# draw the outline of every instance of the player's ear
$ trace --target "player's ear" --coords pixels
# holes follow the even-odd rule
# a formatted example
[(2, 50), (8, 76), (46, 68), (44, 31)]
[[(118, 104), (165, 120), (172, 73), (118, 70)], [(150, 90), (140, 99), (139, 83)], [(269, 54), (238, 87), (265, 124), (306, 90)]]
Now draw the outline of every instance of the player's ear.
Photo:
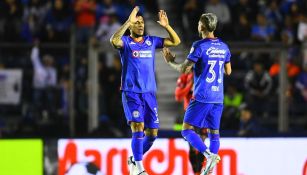
[(205, 26), (201, 24), (200, 27), (200, 28), (202, 32), (206, 30)]

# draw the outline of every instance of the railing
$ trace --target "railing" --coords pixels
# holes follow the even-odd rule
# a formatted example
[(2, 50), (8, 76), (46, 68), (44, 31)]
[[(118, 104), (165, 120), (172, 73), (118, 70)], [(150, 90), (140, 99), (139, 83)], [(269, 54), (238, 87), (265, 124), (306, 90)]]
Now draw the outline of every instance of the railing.
[[(87, 53), (89, 62), (88, 66), (89, 72), (88, 71), (89, 87), (89, 94), (88, 98), (89, 106), (88, 112), (89, 116), (88, 121), (88, 130), (91, 131), (98, 127), (98, 87), (97, 89), (98, 81), (98, 69), (97, 71), (98, 53), (113, 52), (116, 50), (110, 50), (111, 46), (107, 43), (102, 44), (98, 47), (91, 44), (83, 45), (78, 45), (72, 36), (70, 43), (41, 43), (40, 46), (42, 48), (57, 49), (65, 49), (70, 58), (70, 84), (69, 107), (69, 124), (70, 136), (75, 136), (76, 129), (75, 122), (75, 95), (74, 82), (76, 78), (75, 76), (76, 58), (76, 52), (81, 48), (87, 50)], [(267, 44), (261, 43), (245, 43), (229, 42), (230, 49), (233, 54), (242, 52), (257, 53), (278, 53), (281, 55), (279, 59), (281, 70), (279, 76), (279, 95), (278, 102), (279, 106), (278, 113), (278, 131), (283, 133), (288, 131), (289, 127), (288, 104), (286, 96), (287, 84), (287, 73), (286, 69), (287, 61), (287, 48), (279, 43), (271, 43)], [(27, 49), (30, 51), (32, 44), (10, 43), (0, 43), (0, 54), (6, 49), (10, 49), (19, 50), (16, 48), (23, 49)]]

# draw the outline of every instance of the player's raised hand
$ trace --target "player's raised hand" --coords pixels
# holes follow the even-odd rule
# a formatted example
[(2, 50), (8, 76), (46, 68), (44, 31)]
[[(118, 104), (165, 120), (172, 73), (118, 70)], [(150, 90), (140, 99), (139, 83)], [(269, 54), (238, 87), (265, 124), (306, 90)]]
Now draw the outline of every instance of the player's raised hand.
[(138, 6), (134, 7), (134, 8), (131, 13), (129, 17), (129, 20), (131, 24), (135, 23), (137, 21), (137, 17), (136, 16), (139, 11), (139, 7)]
[(172, 53), (171, 52), (169, 49), (169, 48), (164, 47), (161, 52), (166, 62), (166, 63), (173, 62), (174, 61), (176, 56)]
[(156, 21), (163, 27), (167, 27), (165, 26), (169, 25), (169, 23), (167, 15), (165, 11), (164, 10), (160, 10), (158, 13), (159, 19), (159, 21)]

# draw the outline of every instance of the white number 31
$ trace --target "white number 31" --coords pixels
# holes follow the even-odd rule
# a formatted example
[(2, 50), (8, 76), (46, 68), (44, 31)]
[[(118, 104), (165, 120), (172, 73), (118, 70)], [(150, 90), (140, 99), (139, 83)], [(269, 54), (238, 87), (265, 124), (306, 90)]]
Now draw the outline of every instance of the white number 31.
[[(206, 79), (206, 80), (208, 83), (212, 83), (215, 79), (216, 77), (216, 73), (214, 69), (215, 66), (217, 61), (213, 60), (209, 60), (208, 63), (210, 65), (209, 72), (211, 75), (210, 79), (208, 76)], [(222, 81), (222, 67), (224, 62), (223, 61), (219, 61), (219, 72), (218, 83), (221, 83)]]

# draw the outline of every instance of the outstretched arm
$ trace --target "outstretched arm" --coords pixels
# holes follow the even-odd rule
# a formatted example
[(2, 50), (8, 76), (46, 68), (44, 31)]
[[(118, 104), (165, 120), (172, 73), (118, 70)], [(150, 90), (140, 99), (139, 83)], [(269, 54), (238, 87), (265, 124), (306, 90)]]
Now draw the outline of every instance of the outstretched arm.
[(169, 34), (169, 38), (165, 38), (164, 42), (164, 46), (167, 47), (175, 46), (179, 45), (181, 41), (180, 40), (179, 36), (177, 34), (169, 24), (169, 23), (166, 12), (164, 10), (160, 10), (158, 14), (159, 18), (159, 21), (157, 21), (168, 33)]
[(137, 21), (136, 16), (139, 10), (139, 8), (140, 7), (136, 6), (131, 13), (128, 20), (112, 35), (110, 39), (110, 43), (116, 48), (121, 48), (123, 47), (123, 43), (122, 39), (121, 39), (125, 32), (130, 26), (132, 24), (136, 22)]
[(172, 54), (168, 48), (163, 48), (162, 53), (164, 58), (166, 62), (167, 63), (174, 69), (181, 73), (189, 73), (191, 71), (194, 64), (195, 63), (187, 59), (182, 63), (176, 63), (175, 60), (175, 55)]

